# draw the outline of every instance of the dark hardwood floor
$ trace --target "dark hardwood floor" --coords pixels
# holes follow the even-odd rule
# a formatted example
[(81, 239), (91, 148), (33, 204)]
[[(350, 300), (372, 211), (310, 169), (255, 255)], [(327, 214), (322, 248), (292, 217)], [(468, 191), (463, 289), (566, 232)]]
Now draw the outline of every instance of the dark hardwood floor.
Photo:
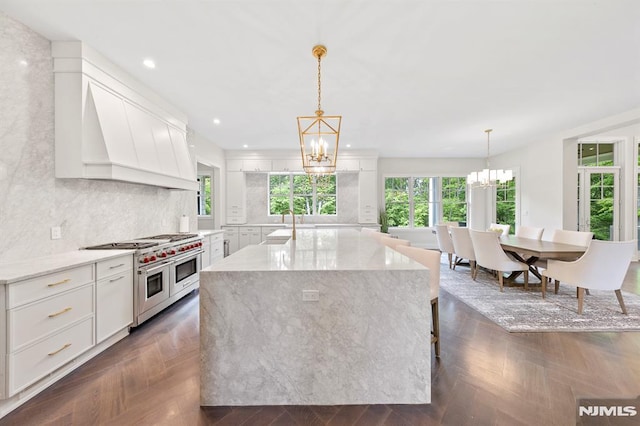
[[(135, 331), (128, 337), (89, 362), (1, 420), (0, 425), (378, 425), (575, 425), (576, 398), (634, 398), (640, 395), (640, 332), (600, 333), (508, 333), (445, 292), (440, 293), (440, 313), (442, 356), (440, 360), (432, 359), (432, 404), (425, 405), (221, 407), (199, 408), (199, 375), (198, 294), (187, 297)], [(640, 267), (633, 263), (623, 289), (640, 294)]]

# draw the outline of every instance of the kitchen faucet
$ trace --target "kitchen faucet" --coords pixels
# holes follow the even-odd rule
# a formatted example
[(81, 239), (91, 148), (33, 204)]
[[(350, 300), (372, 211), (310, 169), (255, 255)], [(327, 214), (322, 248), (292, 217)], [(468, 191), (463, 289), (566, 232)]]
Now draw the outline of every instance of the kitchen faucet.
[(281, 222), (284, 223), (284, 218), (286, 214), (291, 213), (292, 217), (292, 223), (293, 227), (292, 234), (292, 240), (296, 240), (296, 219), (295, 214), (292, 209), (287, 209), (282, 214)]

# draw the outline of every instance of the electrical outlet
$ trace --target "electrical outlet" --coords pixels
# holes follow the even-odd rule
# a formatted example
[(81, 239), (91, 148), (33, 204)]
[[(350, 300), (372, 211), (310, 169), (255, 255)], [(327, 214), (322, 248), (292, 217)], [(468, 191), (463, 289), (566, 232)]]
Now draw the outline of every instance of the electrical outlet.
[(61, 239), (62, 237), (62, 231), (60, 226), (54, 226), (56, 227), (51, 227), (51, 238), (52, 240)]
[(302, 293), (302, 299), (303, 301), (307, 301), (314, 302), (319, 301), (319, 291), (317, 290), (303, 290)]

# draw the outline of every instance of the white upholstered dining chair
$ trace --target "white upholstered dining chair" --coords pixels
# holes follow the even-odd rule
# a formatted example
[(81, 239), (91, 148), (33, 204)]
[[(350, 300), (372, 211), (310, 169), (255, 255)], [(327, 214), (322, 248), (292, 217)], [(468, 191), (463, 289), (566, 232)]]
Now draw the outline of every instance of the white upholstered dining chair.
[(450, 229), (452, 241), (454, 246), (455, 260), (453, 266), (453, 270), (464, 258), (469, 261), (472, 279), (475, 279), (477, 273), (476, 262), (476, 258), (468, 227), (455, 227)]
[[(593, 232), (583, 231), (560, 230), (556, 228), (551, 237), (551, 242), (574, 245), (584, 247), (589, 247), (594, 235)], [(539, 260), (534, 263), (535, 269), (547, 269), (547, 260)], [(559, 286), (560, 280), (555, 280), (555, 286), (554, 293), (557, 294), (559, 290)]]
[(537, 240), (541, 240), (544, 230), (544, 228), (537, 227), (519, 226), (516, 230), (515, 236), (518, 237), (533, 239)]
[(409, 240), (401, 239), (397, 238), (393, 238), (386, 236), (388, 237), (382, 237), (379, 241), (389, 247), (393, 249), (395, 249), (399, 246), (409, 246), (411, 245)]
[(435, 226), (436, 236), (440, 252), (447, 253), (448, 257), (449, 267), (451, 270), (454, 250), (453, 242), (451, 236), (449, 232), (449, 227), (445, 224), (439, 224)]
[(432, 314), (432, 337), (431, 342), (434, 344), (436, 357), (440, 358), (440, 343), (439, 320), (438, 300), (439, 292), (440, 270), (440, 263), (441, 253), (438, 251), (425, 249), (416, 247), (404, 246), (397, 246), (396, 250), (400, 253), (406, 256), (428, 268), (430, 272), (430, 298)]
[(507, 271), (522, 271), (524, 274), (524, 289), (528, 290), (528, 278), (529, 266), (525, 263), (511, 259), (504, 251), (500, 245), (498, 233), (491, 231), (483, 231), (469, 230), (476, 258), (477, 265), (497, 272), (501, 293), (503, 290), (504, 280), (503, 273)]
[(496, 232), (498, 230), (502, 230), (501, 235), (504, 236), (508, 235), (510, 231), (510, 225), (508, 224), (501, 224), (491, 223), (488, 229), (488, 231)]
[(572, 261), (549, 260), (546, 269), (543, 273), (542, 287), (543, 297), (545, 296), (547, 278), (569, 284), (577, 287), (578, 297), (578, 314), (582, 314), (585, 289), (600, 290), (614, 290), (623, 313), (627, 313), (620, 289), (622, 285), (630, 263), (635, 250), (635, 241), (616, 242), (592, 240), (587, 250), (579, 259)]

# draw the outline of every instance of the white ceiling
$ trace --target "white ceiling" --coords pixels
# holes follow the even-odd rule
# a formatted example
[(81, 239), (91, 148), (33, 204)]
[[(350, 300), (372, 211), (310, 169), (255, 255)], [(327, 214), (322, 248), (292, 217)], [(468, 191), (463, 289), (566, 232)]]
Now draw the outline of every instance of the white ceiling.
[[(491, 136), (492, 155), (535, 141), (544, 136), (640, 106), (640, 0), (163, 0), (0, 0), (0, 10), (52, 40), (82, 40), (161, 94), (188, 115), (191, 128), (224, 149), (241, 149), (247, 143), (250, 149), (295, 149), (298, 143), (296, 115), (312, 115), (316, 108), (316, 60), (310, 52), (314, 44), (326, 44), (329, 53), (322, 61), (322, 106), (327, 114), (343, 114), (341, 145), (351, 144), (352, 149), (375, 149), (385, 157), (483, 157), (486, 153), (486, 127), (495, 129)], [(156, 70), (145, 69), (141, 61), (149, 56), (157, 62)], [(219, 127), (212, 123), (214, 116), (221, 120)]]

